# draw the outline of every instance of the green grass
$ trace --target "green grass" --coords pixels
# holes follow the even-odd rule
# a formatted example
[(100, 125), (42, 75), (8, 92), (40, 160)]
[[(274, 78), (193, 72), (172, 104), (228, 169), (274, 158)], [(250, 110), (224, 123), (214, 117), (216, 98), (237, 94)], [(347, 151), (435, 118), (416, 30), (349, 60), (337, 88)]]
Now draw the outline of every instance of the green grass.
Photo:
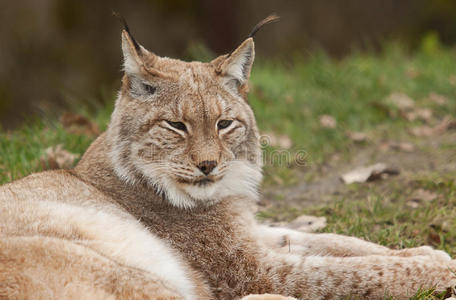
[[(63, 144), (65, 149), (73, 153), (82, 155), (93, 140), (89, 137), (84, 135), (68, 134), (56, 118), (36, 118), (29, 121), (20, 128), (14, 131), (0, 133), (0, 184), (16, 179), (20, 178), (32, 172), (36, 172), (41, 170), (42, 166), (39, 162), (46, 148), (60, 144)], [(109, 120), (110, 112), (113, 106), (108, 104), (108, 106), (99, 108), (95, 114), (82, 110), (80, 112), (90, 117), (102, 130), (106, 129)]]
[[(256, 113), (258, 123), (261, 129), (289, 135), (294, 143), (294, 149), (305, 150), (308, 154), (309, 164), (319, 164), (331, 153), (338, 151), (347, 152), (349, 144), (346, 137), (347, 130), (367, 132), (381, 128), (390, 136), (406, 127), (407, 123), (387, 101), (387, 97), (394, 92), (402, 92), (415, 99), (418, 105), (424, 105), (429, 94), (434, 92), (452, 99), (456, 99), (456, 87), (451, 79), (456, 73), (456, 56), (453, 50), (440, 50), (432, 55), (421, 52), (408, 55), (398, 45), (394, 44), (388, 47), (379, 55), (356, 53), (340, 61), (335, 61), (321, 53), (317, 53), (306, 59), (297, 57), (285, 65), (275, 62), (258, 63), (254, 68), (252, 77), (253, 85), (250, 101)], [(319, 117), (324, 114), (332, 115), (339, 123), (336, 129), (322, 128), (319, 124)], [(433, 106), (434, 111), (437, 115), (454, 114), (456, 107), (456, 101), (450, 101), (449, 105), (444, 108)], [(413, 69), (417, 76), (412, 78), (408, 75)]]
[[(299, 167), (292, 159), (271, 164), (266, 159), (265, 174), (265, 186), (278, 183), (284, 185), (296, 183), (296, 171), (308, 170), (304, 177), (311, 179), (316, 176), (311, 167), (321, 165), (332, 154), (339, 153), (344, 160), (357, 151), (346, 135), (347, 131), (360, 131), (368, 133), (376, 140), (401, 137), (411, 125), (421, 125), (420, 121), (409, 122), (402, 118), (396, 108), (387, 101), (387, 97), (394, 92), (405, 93), (415, 100), (418, 106), (431, 108), (437, 119), (456, 114), (456, 54), (454, 50), (424, 43), (422, 49), (410, 53), (396, 44), (390, 44), (377, 54), (356, 52), (341, 60), (335, 60), (318, 51), (307, 57), (295, 56), (283, 62), (258, 59), (253, 69), (251, 90), (249, 101), (255, 111), (260, 130), (290, 137), (293, 143), (290, 153), (294, 154), (299, 151), (305, 153), (306, 167)], [(304, 209), (270, 209), (261, 213), (259, 217), (289, 219), (304, 213), (328, 217), (328, 225), (323, 231), (352, 235), (395, 248), (411, 247), (426, 244), (445, 250), (456, 256), (456, 173), (432, 173), (428, 172), (378, 184), (374, 183), (351, 185), (330, 204)], [(39, 158), (47, 147), (63, 144), (68, 151), (82, 154), (91, 142), (91, 138), (67, 133), (56, 119), (34, 119), (15, 131), (0, 133), (0, 184), (40, 170)], [(105, 130), (112, 108), (113, 97), (106, 96), (107, 106), (81, 112)], [(413, 209), (406, 205), (412, 191), (419, 188), (438, 194), (438, 198)], [(331, 129), (320, 127), (319, 117), (324, 114), (330, 115), (337, 120), (337, 128)], [(439, 106), (427, 100), (430, 93), (436, 93), (446, 97), (450, 100), (445, 106)], [(453, 140), (441, 144), (446, 151), (456, 151), (456, 145)], [(417, 293), (414, 299), (432, 299), (427, 291)], [(275, 148), (267, 145), (264, 156), (269, 157)]]

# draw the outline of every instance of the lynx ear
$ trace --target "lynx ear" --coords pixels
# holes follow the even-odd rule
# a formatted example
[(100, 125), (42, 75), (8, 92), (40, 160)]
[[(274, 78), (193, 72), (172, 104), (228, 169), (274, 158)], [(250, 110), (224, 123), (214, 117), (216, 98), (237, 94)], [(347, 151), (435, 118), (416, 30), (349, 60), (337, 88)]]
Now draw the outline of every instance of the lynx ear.
[(245, 94), (248, 89), (245, 88), (250, 75), (251, 70), (255, 55), (253, 37), (264, 25), (272, 23), (278, 20), (280, 18), (274, 14), (273, 14), (260, 21), (252, 30), (246, 40), (235, 50), (229, 54), (217, 58), (211, 62), (215, 66), (215, 70), (218, 75), (224, 76), (224, 84), (235, 93)]
[(124, 71), (128, 74), (136, 74), (140, 72), (140, 69), (143, 64), (143, 58), (145, 49), (137, 43), (135, 39), (131, 35), (128, 30), (122, 30), (122, 49), (124, 60)]
[(254, 43), (252, 38), (248, 38), (235, 50), (227, 56), (220, 57), (214, 61), (220, 63), (217, 69), (217, 73), (225, 78), (226, 82), (229, 87), (234, 87), (239, 91), (240, 87), (246, 84), (249, 78), (255, 54), (254, 47)]
[(113, 11), (112, 13), (114, 17), (118, 18), (123, 25), (124, 29), (121, 36), (122, 40), (122, 49), (124, 60), (124, 71), (128, 74), (139, 74), (141, 67), (144, 67), (144, 58), (149, 52), (137, 42), (134, 38), (131, 33), (128, 25), (124, 17), (117, 12)]

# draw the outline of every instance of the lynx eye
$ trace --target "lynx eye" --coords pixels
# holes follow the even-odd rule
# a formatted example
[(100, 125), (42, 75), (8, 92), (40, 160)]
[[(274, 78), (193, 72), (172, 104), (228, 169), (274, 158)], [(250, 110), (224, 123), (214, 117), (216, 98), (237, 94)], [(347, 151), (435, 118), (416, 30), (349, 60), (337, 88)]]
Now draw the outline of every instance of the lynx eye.
[(233, 120), (221, 120), (217, 123), (217, 127), (219, 130), (224, 129), (228, 127), (232, 124)]
[(151, 95), (155, 93), (157, 88), (153, 86), (147, 84), (143, 84), (143, 87), (146, 92)]
[(187, 130), (187, 129), (184, 123), (180, 122), (165, 121), (169, 124), (169, 125), (178, 130), (180, 130), (186, 132)]

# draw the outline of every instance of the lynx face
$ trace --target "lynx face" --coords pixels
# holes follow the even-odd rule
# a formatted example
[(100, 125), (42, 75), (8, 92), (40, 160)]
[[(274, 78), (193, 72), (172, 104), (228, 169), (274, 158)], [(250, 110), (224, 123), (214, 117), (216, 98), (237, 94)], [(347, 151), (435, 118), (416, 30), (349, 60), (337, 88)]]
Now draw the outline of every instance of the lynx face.
[(222, 56), (209, 63), (189, 62), (159, 57), (138, 45), (128, 32), (124, 31), (122, 35), (122, 44), (125, 74), (122, 86), (108, 130), (108, 139), (111, 143), (110, 157), (118, 176), (132, 184), (143, 181), (154, 186), (158, 190), (174, 205), (184, 208), (192, 207), (199, 202), (210, 204), (230, 195), (242, 195), (255, 198), (257, 186), (261, 178), (261, 152), (259, 148), (258, 133), (253, 113), (245, 99), (248, 79), (254, 56), (254, 42), (250, 37), (230, 55)]

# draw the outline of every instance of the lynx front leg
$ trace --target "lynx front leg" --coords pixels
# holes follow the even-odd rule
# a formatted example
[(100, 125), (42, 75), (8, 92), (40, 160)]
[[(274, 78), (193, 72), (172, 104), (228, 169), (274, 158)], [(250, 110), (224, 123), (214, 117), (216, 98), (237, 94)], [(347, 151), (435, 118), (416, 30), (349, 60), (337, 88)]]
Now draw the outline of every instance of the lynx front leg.
[(260, 225), (259, 232), (260, 238), (266, 245), (275, 250), (284, 253), (291, 253), (303, 255), (323, 255), (349, 257), (352, 256), (364, 256), (368, 255), (401, 256), (406, 257), (411, 256), (424, 255), (433, 257), (434, 259), (446, 261), (450, 260), (450, 256), (443, 251), (435, 250), (428, 246), (398, 250), (393, 250), (383, 246), (356, 238), (341, 235), (322, 233), (318, 234), (312, 233), (306, 233), (286, 228)]
[(276, 278), (274, 292), (295, 297), (301, 299), (342, 299), (346, 296), (363, 299), (382, 299), (386, 296), (390, 296), (394, 299), (407, 299), (421, 289), (427, 289), (434, 288), (438, 291), (444, 291), (456, 284), (456, 276), (453, 272), (456, 268), (456, 261), (437, 262), (428, 256), (398, 257), (392, 256), (380, 256), (376, 255), (359, 257), (324, 257), (316, 256), (302, 257), (294, 255), (275, 254), (271, 253), (265, 266), (269, 273), (270, 278)]

